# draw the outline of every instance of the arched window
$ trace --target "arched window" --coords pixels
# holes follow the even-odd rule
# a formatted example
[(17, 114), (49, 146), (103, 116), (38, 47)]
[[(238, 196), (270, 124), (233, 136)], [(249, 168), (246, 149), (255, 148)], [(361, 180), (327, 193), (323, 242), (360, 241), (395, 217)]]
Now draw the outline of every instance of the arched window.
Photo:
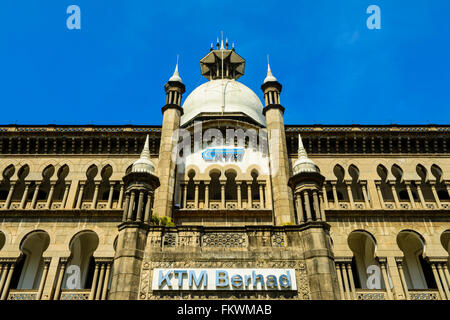
[(6, 241), (6, 237), (4, 233), (1, 230), (0, 233), (0, 249), (1, 251), (4, 246)]
[(38, 289), (42, 276), (44, 265), (43, 252), (47, 249), (50, 242), (50, 238), (47, 232), (39, 230), (40, 231), (34, 231), (25, 236), (20, 246), (21, 255), (14, 271), (13, 278), (11, 282), (11, 288), (16, 289)]
[(88, 201), (93, 200), (93, 198), (95, 190), (95, 184), (94, 180), (98, 173), (98, 169), (96, 165), (92, 165), (87, 169), (86, 174), (87, 180), (84, 189), (83, 197), (83, 201)]
[(436, 181), (436, 189), (439, 200), (449, 201), (450, 199), (450, 194), (445, 183), (443, 179), (443, 174), (442, 169), (438, 166), (434, 164), (431, 167), (431, 171)]
[(16, 183), (16, 188), (15, 186), (13, 197), (13, 201), (20, 201), (22, 198), (23, 194), (25, 190), (25, 180), (28, 175), (29, 175), (30, 169), (28, 165), (24, 165), (19, 169), (17, 174), (18, 176), (18, 180)]
[(348, 197), (347, 188), (347, 187), (344, 180), (345, 176), (345, 171), (343, 167), (341, 165), (337, 164), (333, 169), (333, 173), (335, 174), (337, 182), (336, 183), (336, 189), (338, 197), (338, 200), (349, 201)]
[(426, 202), (434, 202), (435, 200), (431, 187), (429, 183), (429, 177), (428, 172), (424, 166), (420, 164), (419, 163), (416, 167), (416, 171), (420, 178), (420, 185), (423, 196)]
[(63, 200), (65, 190), (66, 186), (66, 182), (65, 180), (69, 173), (69, 169), (68, 165), (62, 165), (64, 166), (60, 167), (57, 173), (57, 181), (55, 185), (55, 188), (53, 198), (54, 201), (59, 201)]
[(15, 171), (15, 167), (11, 164), (6, 168), (5, 169), (2, 174), (2, 179), (0, 183), (0, 201), (5, 201), (7, 198), (11, 186), (11, 182), (10, 180), (13, 175)]
[(195, 185), (194, 178), (196, 174), (197, 173), (193, 170), (190, 170), (188, 173), (188, 178), (189, 178), (187, 186), (187, 200), (194, 200), (195, 196)]
[(359, 169), (354, 165), (353, 164), (349, 166), (348, 170), (349, 174), (352, 178), (351, 185), (351, 190), (353, 198), (356, 201), (364, 201), (364, 199), (362, 191), (362, 186), (361, 186), (359, 177), (360, 175)]
[(408, 230), (400, 232), (397, 237), (397, 243), (399, 247), (403, 252), (403, 270), (407, 284), (409, 289), (424, 289), (437, 288), (436, 283), (432, 273), (431, 266), (424, 260), (423, 255), (425, 247), (425, 243), (422, 237), (418, 233)]
[[(62, 288), (69, 288), (86, 289), (91, 287), (93, 274), (95, 266), (95, 261), (93, 257), (93, 253), (97, 248), (99, 243), (99, 239), (96, 233), (92, 231), (82, 231), (75, 235), (71, 241), (69, 247), (71, 255), (67, 264), (65, 275), (63, 281)], [(77, 275), (74, 277), (73, 275), (79, 272), (79, 276)], [(68, 282), (70, 276), (70, 284)]]
[(221, 172), (217, 170), (212, 170), (214, 171), (211, 171), (209, 175), (210, 175), (211, 181), (210, 179), (209, 194), (210, 200), (220, 200), (221, 198), (221, 188), (219, 179), (221, 174)]
[(110, 189), (111, 183), (109, 180), (112, 175), (113, 171), (111, 165), (107, 165), (105, 166), (104, 166), (101, 172), (101, 176), (102, 180), (99, 187), (99, 199), (105, 201), (109, 199)]
[[(355, 284), (358, 283), (360, 288), (365, 289), (385, 289), (384, 281), (383, 281), (379, 262), (377, 260), (375, 255), (376, 247), (376, 240), (371, 234), (363, 230), (358, 230), (351, 233), (348, 238), (348, 244), (354, 255), (354, 259), (352, 267)], [(369, 276), (374, 272), (378, 272), (380, 276), (379, 281), (368, 283)]]
[(260, 200), (259, 193), (259, 184), (257, 179), (259, 175), (259, 173), (255, 170), (254, 169), (251, 173), (252, 178), (251, 188), (251, 192), (252, 200)]
[(225, 174), (226, 178), (227, 178), (226, 182), (225, 191), (225, 199), (228, 200), (237, 200), (237, 189), (236, 180), (235, 180), (237, 175), (235, 171), (233, 170), (228, 170)]
[(394, 201), (394, 197), (393, 196), (392, 191), (388, 183), (388, 171), (386, 167), (381, 164), (379, 164), (376, 171), (380, 178), (380, 188), (382, 195), (382, 196), (385, 201)]

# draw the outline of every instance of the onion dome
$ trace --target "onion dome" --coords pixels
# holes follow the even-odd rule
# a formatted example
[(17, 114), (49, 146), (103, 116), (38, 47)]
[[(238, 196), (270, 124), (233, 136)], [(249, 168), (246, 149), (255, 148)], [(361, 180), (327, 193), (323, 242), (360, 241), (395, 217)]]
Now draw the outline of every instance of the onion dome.
[(133, 163), (131, 172), (143, 172), (153, 174), (155, 173), (155, 167), (153, 163), (150, 159), (149, 140), (149, 135), (147, 135), (145, 143), (139, 159)]
[(294, 175), (296, 175), (300, 173), (311, 172), (315, 172), (319, 173), (319, 170), (317, 166), (312, 160), (308, 158), (305, 148), (304, 148), (300, 134), (299, 133), (298, 140), (298, 158), (295, 162), (293, 166), (293, 171)]

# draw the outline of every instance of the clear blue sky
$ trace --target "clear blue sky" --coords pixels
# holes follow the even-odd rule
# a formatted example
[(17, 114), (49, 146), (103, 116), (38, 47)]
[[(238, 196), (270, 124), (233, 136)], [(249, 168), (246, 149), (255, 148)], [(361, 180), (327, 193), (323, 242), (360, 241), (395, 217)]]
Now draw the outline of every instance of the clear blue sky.
[[(163, 86), (172, 73), (176, 62), (176, 55), (180, 53), (180, 73), (188, 93), (206, 80), (200, 76), (199, 60), (209, 51), (210, 44), (223, 31), (228, 38), (236, 43), (236, 51), (247, 60), (246, 73), (240, 80), (262, 97), (260, 86), (266, 74), (266, 55), (270, 54), (272, 70), (283, 86), (282, 103), (286, 109), (285, 120), (287, 124), (450, 124), (450, 0), (371, 0), (219, 1), (70, 0), (1, 0), (0, 5), (0, 88), (1, 124), (161, 124), (161, 108), (165, 101)], [(66, 8), (74, 3), (81, 8), (81, 30), (68, 30), (66, 26)], [(372, 3), (381, 7), (382, 30), (368, 30), (366, 8)]]

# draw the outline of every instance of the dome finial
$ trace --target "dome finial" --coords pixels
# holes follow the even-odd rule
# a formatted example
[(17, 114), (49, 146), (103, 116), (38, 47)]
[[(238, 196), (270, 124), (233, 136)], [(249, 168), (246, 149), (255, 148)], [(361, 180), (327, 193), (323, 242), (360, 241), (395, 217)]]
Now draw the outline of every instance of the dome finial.
[(273, 75), (271, 71), (269, 60), (269, 55), (267, 55), (267, 62), (268, 64), (267, 75), (264, 81), (264, 83), (269, 82), (274, 82), (278, 80), (273, 76)]
[(182, 80), (179, 74), (178, 67), (179, 54), (178, 56), (177, 54), (177, 61), (174, 73), (173, 74), (170, 78), (169, 81), (180, 82), (182, 83)]
[(149, 173), (154, 174), (155, 170), (155, 168), (151, 160), (150, 160), (149, 139), (149, 135), (147, 135), (146, 138), (144, 145), (139, 159), (133, 163), (132, 168), (132, 172), (145, 172)]
[(224, 50), (225, 48), (224, 49), (223, 35), (223, 31), (221, 31), (221, 45), (220, 50)]

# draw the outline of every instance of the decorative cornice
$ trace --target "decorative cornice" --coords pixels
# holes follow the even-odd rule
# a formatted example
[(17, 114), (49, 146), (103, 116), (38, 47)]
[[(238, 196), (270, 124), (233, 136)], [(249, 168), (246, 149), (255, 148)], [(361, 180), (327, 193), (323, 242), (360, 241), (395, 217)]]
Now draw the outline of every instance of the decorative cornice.
[(263, 111), (263, 115), (265, 115), (268, 110), (273, 109), (279, 109), (283, 115), (285, 110), (285, 109), (282, 105), (278, 104), (270, 104), (265, 107), (264, 107)]
[(180, 112), (180, 116), (182, 116), (184, 113), (183, 109), (178, 105), (174, 104), (167, 104), (160, 110), (162, 110), (162, 114), (164, 114), (166, 110), (171, 109), (175, 109), (179, 111)]

